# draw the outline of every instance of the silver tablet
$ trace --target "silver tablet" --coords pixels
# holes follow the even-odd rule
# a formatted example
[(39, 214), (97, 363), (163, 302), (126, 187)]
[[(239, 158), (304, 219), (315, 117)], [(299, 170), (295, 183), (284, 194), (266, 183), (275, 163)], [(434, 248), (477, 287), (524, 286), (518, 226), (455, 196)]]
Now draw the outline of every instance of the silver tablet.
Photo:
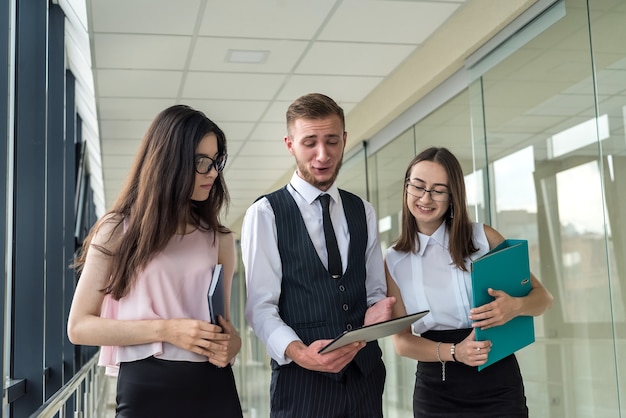
[(345, 331), (320, 350), (318, 353), (323, 354), (334, 350), (338, 348), (357, 341), (364, 341), (368, 342), (394, 334), (409, 326), (429, 313), (431, 311), (424, 311), (404, 316), (350, 330)]

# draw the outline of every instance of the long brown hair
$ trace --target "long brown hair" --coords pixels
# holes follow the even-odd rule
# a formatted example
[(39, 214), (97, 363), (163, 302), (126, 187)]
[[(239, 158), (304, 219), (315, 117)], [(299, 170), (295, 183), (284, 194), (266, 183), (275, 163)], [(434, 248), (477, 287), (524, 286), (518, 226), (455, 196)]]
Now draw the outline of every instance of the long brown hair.
[(411, 160), (406, 171), (402, 197), (402, 223), (400, 236), (393, 247), (396, 251), (409, 252), (419, 252), (419, 241), (416, 236), (419, 230), (415, 219), (408, 208), (406, 183), (414, 166), (421, 161), (429, 161), (437, 163), (443, 167), (448, 177), (448, 188), (451, 196), (450, 204), (445, 215), (446, 225), (449, 235), (450, 254), (454, 264), (463, 271), (467, 271), (464, 260), (477, 250), (472, 238), (472, 225), (466, 205), (466, 194), (465, 183), (461, 166), (458, 160), (448, 149), (441, 147), (431, 147), (424, 150)]
[[(219, 156), (227, 156), (226, 138), (222, 130), (203, 113), (185, 105), (175, 105), (164, 110), (156, 116), (144, 136), (124, 187), (117, 200), (109, 211), (92, 229), (83, 244), (81, 254), (73, 265), (80, 274), (84, 265), (88, 250), (94, 248), (112, 257), (112, 271), (109, 283), (103, 291), (118, 299), (127, 294), (135, 279), (136, 275), (157, 252), (161, 251), (175, 234), (181, 224), (191, 223), (198, 228), (215, 232), (229, 232), (228, 228), (221, 224), (219, 217), (221, 209), (229, 205), (229, 195), (221, 172), (216, 178), (206, 201), (191, 201), (195, 180), (195, 151), (200, 141), (211, 132), (217, 137)], [(121, 238), (119, 249), (115, 254), (100, 246), (92, 245), (91, 241), (99, 227), (113, 219), (117, 222), (114, 231), (124, 225), (125, 231)]]

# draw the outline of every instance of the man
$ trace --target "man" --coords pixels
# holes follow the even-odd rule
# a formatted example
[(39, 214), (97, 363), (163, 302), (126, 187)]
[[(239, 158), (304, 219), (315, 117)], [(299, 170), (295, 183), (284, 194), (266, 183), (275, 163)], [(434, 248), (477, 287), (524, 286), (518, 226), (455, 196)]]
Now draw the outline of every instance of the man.
[[(377, 342), (356, 342), (321, 355), (318, 351), (343, 331), (389, 319), (395, 298), (387, 298), (383, 263), (377, 230), (377, 221), (372, 205), (353, 194), (338, 189), (335, 182), (340, 169), (347, 138), (343, 110), (330, 98), (321, 94), (310, 94), (298, 98), (287, 110), (287, 136), (283, 139), (288, 150), (295, 158), (298, 167), (288, 185), (259, 199), (247, 210), (242, 227), (242, 256), (246, 271), (247, 291), (246, 319), (265, 346), (272, 360), (272, 378), (270, 392), (272, 418), (382, 417), (382, 396), (386, 373)], [(330, 214), (339, 252), (334, 258), (327, 249), (320, 194), (330, 194)], [(333, 274), (329, 273), (329, 257), (332, 265)]]

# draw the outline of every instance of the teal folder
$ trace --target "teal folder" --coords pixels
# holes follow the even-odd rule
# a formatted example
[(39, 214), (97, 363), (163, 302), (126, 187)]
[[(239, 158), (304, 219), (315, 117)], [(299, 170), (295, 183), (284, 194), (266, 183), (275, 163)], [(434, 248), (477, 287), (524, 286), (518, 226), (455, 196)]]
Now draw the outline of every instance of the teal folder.
[[(526, 296), (532, 288), (531, 283), (527, 240), (508, 239), (483, 256), (473, 262), (471, 271), (474, 308), (489, 303), (495, 299), (488, 294), (487, 289), (501, 290), (514, 297)], [(519, 316), (503, 325), (483, 330), (476, 328), (476, 341), (490, 340), (492, 344), (487, 363), (478, 367), (479, 371), (535, 341), (533, 316)]]

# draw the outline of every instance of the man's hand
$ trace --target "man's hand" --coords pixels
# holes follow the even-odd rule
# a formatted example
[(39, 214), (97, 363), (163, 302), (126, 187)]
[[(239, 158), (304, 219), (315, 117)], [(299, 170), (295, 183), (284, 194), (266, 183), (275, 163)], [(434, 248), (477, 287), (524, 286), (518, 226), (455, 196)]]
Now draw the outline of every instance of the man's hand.
[(294, 341), (288, 345), (285, 354), (300, 366), (306, 369), (323, 372), (338, 373), (352, 361), (360, 349), (362, 349), (367, 344), (363, 341), (353, 343), (324, 354), (317, 353), (325, 346), (333, 340), (318, 340), (313, 342), (308, 347), (300, 341)]
[(382, 299), (370, 307), (366, 312), (365, 316), (364, 325), (370, 325), (381, 322), (391, 319), (393, 305), (396, 303), (396, 298), (392, 296)]

